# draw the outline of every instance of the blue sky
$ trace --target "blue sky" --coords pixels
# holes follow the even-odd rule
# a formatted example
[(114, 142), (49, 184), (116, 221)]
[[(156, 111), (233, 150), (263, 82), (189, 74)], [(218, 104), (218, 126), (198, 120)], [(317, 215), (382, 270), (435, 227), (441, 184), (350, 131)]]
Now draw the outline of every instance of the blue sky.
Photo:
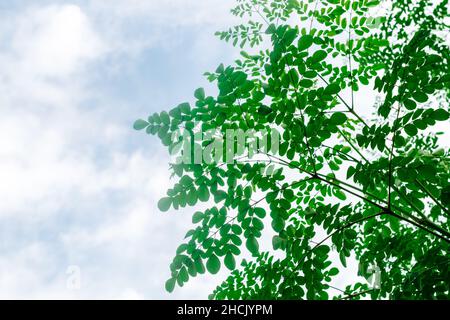
[[(192, 99), (193, 91), (200, 86), (210, 87), (202, 75), (206, 71), (215, 69), (220, 62), (231, 63), (239, 51), (218, 40), (212, 33), (233, 23), (228, 11), (233, 1), (213, 0), (181, 1), (132, 0), (122, 1), (9, 1), (0, 3), (0, 107), (2, 111), (0, 124), (0, 298), (205, 298), (220, 279), (206, 276), (169, 295), (164, 292), (164, 283), (169, 275), (168, 267), (175, 250), (189, 227), (192, 209), (161, 214), (155, 205), (170, 185), (166, 151), (157, 140), (131, 130), (133, 120)], [(81, 287), (75, 290), (67, 286), (70, 266), (76, 266), (81, 273)]]

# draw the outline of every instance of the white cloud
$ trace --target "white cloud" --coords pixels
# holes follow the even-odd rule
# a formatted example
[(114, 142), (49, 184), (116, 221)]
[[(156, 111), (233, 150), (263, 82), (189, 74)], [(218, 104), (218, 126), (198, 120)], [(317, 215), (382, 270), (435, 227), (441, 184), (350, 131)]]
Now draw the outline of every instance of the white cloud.
[(16, 32), (10, 47), (17, 60), (23, 62), (20, 66), (28, 75), (61, 77), (69, 75), (77, 70), (86, 60), (98, 58), (105, 48), (91, 27), (87, 17), (77, 5), (55, 5), (48, 7), (32, 10), (21, 16), (17, 24)]
[(77, 185), (84, 176), (89, 176), (94, 169), (88, 157), (70, 148), (79, 132), (80, 126), (83, 116), (76, 107), (82, 96), (83, 85), (79, 78), (71, 75), (79, 71), (89, 60), (101, 57), (103, 50), (99, 40), (89, 25), (88, 19), (77, 6), (65, 5), (33, 10), (29, 10), (17, 17), (16, 22), (17, 28), (12, 36), (11, 44), (8, 49), (2, 51), (0, 62), (2, 72), (1, 83), (2, 93), (1, 106), (4, 117), (0, 120), (1, 148), (1, 162), (0, 173), (4, 182), (0, 188), (0, 215), (13, 214), (33, 205), (43, 206), (43, 211), (50, 211), (49, 206), (54, 207), (61, 199), (61, 195)]
[[(2, 21), (7, 27), (0, 30), (0, 38), (9, 44), (0, 47), (0, 173), (0, 235), (0, 298), (116, 298), (205, 297), (218, 281), (194, 281), (171, 297), (164, 293), (164, 282), (169, 274), (168, 266), (176, 247), (188, 228), (190, 217), (181, 213), (161, 214), (156, 210), (156, 203), (169, 186), (168, 160), (155, 140), (146, 145), (140, 134), (131, 131), (131, 124), (121, 118), (132, 106), (123, 107), (123, 102), (109, 98), (108, 92), (91, 85), (100, 77), (96, 72), (105, 68), (121, 69), (133, 63), (133, 56), (149, 46), (160, 44), (153, 41), (165, 35), (159, 31), (145, 39), (144, 34), (151, 29), (142, 30), (133, 36), (133, 27), (126, 25), (135, 17), (143, 20), (148, 16), (161, 26), (168, 24), (171, 11), (176, 10), (179, 25), (197, 25), (215, 22), (205, 13), (212, 8), (209, 3), (203, 6), (193, 2), (183, 7), (179, 1), (164, 7), (158, 2), (127, 2), (129, 6), (135, 5), (135, 11), (123, 12), (124, 2), (103, 6), (97, 1), (91, 6), (57, 4), (41, 7), (22, 7)], [(66, 288), (66, 270), (69, 265), (80, 266), (82, 274), (82, 288), (74, 291)], [(213, 60), (218, 51), (204, 52), (205, 58)], [(110, 16), (115, 22), (104, 17), (116, 9), (118, 14)], [(138, 139), (142, 147), (133, 147)], [(183, 13), (188, 16), (181, 20)]]
[(235, 4), (233, 1), (213, 0), (204, 1), (186, 0), (167, 0), (163, 1), (149, 0), (130, 0), (126, 1), (118, 0), (111, 0), (107, 2), (103, 1), (93, 1), (91, 6), (97, 10), (102, 10), (114, 15), (116, 17), (137, 19), (142, 18), (148, 20), (155, 25), (159, 24), (169, 28), (173, 27), (198, 25), (203, 26), (207, 24), (219, 25), (230, 21), (229, 9)]

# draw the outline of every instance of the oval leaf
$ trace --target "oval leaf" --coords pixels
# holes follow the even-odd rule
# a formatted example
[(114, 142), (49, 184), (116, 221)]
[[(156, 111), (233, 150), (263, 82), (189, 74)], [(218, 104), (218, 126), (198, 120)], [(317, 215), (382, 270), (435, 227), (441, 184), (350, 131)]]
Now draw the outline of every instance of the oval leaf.
[(217, 256), (213, 254), (214, 255), (211, 255), (207, 261), (206, 266), (207, 270), (212, 274), (217, 274), (220, 269), (220, 265), (221, 267), (220, 261)]
[(147, 127), (149, 124), (148, 122), (142, 119), (139, 119), (134, 122), (133, 127), (136, 130), (141, 130)]
[(346, 122), (347, 118), (347, 117), (344, 113), (340, 112), (336, 112), (334, 113), (333, 113), (330, 119), (330, 122), (334, 125), (340, 125)]
[(258, 255), (259, 251), (259, 245), (256, 238), (257, 237), (251, 236), (247, 239), (246, 244), (246, 246), (249, 251), (255, 256)]
[(199, 187), (198, 192), (198, 198), (199, 200), (204, 202), (208, 201), (210, 196), (209, 191), (206, 185), (204, 184), (203, 184)]
[(170, 292), (169, 293), (173, 292), (175, 286), (176, 280), (175, 278), (171, 278), (166, 281), (165, 286), (166, 291)]
[(302, 51), (308, 49), (313, 43), (313, 37), (310, 35), (304, 35), (299, 39), (298, 43), (298, 47), (297, 45), (299, 51)]
[(224, 263), (226, 267), (230, 270), (234, 270), (236, 266), (235, 258), (231, 252), (228, 252), (225, 257), (224, 259)]
[(327, 55), (326, 51), (322, 50), (315, 51), (311, 58), (311, 60), (310, 60), (312, 64), (318, 63), (325, 59), (327, 56)]
[(171, 198), (167, 197), (163, 197), (165, 198), (161, 198), (158, 202), (158, 207), (161, 211), (165, 212), (168, 211), (172, 202)]

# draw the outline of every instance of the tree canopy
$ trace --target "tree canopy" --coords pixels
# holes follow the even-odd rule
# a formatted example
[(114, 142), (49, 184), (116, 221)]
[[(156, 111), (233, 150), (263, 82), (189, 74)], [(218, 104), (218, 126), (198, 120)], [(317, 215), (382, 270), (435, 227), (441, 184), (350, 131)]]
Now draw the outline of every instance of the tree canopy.
[[(201, 88), (194, 91), (195, 106), (185, 102), (167, 112), (156, 113), (135, 122), (134, 128), (157, 136), (175, 157), (181, 155), (179, 129), (194, 134), (199, 131), (214, 130), (214, 135), (200, 142), (190, 141), (194, 149), (204, 149), (220, 138), (225, 140), (228, 129), (276, 132), (280, 138), (278, 148), (258, 148), (256, 157), (241, 152), (234, 162), (177, 162), (170, 165), (176, 183), (157, 204), (161, 211), (204, 203), (210, 208), (192, 214), (193, 227), (188, 231), (171, 264), (166, 289), (171, 291), (205, 272), (215, 274), (223, 267), (230, 269), (229, 277), (215, 289), (210, 299), (357, 299), (363, 297), (397, 299), (448, 299), (450, 295), (450, 204), (449, 153), (435, 127), (440, 122), (448, 127), (450, 92), (450, 62), (448, 12), (448, 0), (401, 0), (381, 2), (377, 0), (238, 0), (231, 13), (243, 19), (242, 23), (216, 35), (241, 49), (241, 57), (231, 66), (220, 65), (214, 72), (206, 73), (207, 79), (217, 85), (217, 94), (209, 95)], [(330, 288), (333, 278), (344, 269), (349, 259), (357, 259), (362, 266), (378, 266), (381, 282), (373, 288), (365, 282), (350, 283), (344, 288)], [(262, 237), (272, 237), (272, 247), (264, 251), (259, 248)], [(369, 99), (355, 99), (362, 91)], [(359, 275), (368, 276), (367, 271), (362, 268)], [(370, 103), (370, 96), (377, 97), (375, 103)]]

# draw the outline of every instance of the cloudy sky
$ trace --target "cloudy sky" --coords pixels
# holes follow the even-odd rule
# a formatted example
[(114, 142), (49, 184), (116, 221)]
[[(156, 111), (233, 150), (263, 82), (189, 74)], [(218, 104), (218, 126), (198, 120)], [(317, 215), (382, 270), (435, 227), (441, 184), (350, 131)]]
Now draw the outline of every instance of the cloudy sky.
[[(73, 298), (188, 299), (205, 298), (226, 274), (198, 277), (170, 295), (164, 291), (164, 282), (169, 276), (169, 265), (176, 249), (189, 227), (194, 208), (165, 213), (159, 212), (155, 204), (170, 185), (167, 154), (156, 138), (131, 130), (134, 120), (157, 111), (167, 110), (185, 101), (193, 101), (193, 91), (200, 86), (212, 90), (202, 75), (205, 71), (214, 70), (221, 63), (230, 64), (240, 52), (218, 39), (212, 34), (235, 23), (228, 12), (234, 0), (93, 0), (51, 1), (11, 0), (0, 2), (0, 227), (0, 298)], [(353, 278), (357, 267), (355, 262), (337, 283), (348, 284), (349, 277)]]
[[(168, 266), (178, 245), (189, 227), (192, 209), (161, 214), (155, 205), (170, 184), (166, 151), (157, 140), (131, 130), (134, 119), (193, 100), (193, 91), (200, 86), (209, 87), (202, 72), (215, 69), (220, 62), (230, 63), (239, 51), (213, 37), (213, 33), (232, 23), (228, 10), (234, 1), (216, 0), (134, 0), (50, 1), (13, 0), (0, 2), (0, 191), (0, 298), (205, 298), (218, 282), (218, 278), (203, 277), (170, 295), (164, 292), (164, 283), (169, 275)], [(80, 288), (71, 284), (71, 276), (81, 272)]]

